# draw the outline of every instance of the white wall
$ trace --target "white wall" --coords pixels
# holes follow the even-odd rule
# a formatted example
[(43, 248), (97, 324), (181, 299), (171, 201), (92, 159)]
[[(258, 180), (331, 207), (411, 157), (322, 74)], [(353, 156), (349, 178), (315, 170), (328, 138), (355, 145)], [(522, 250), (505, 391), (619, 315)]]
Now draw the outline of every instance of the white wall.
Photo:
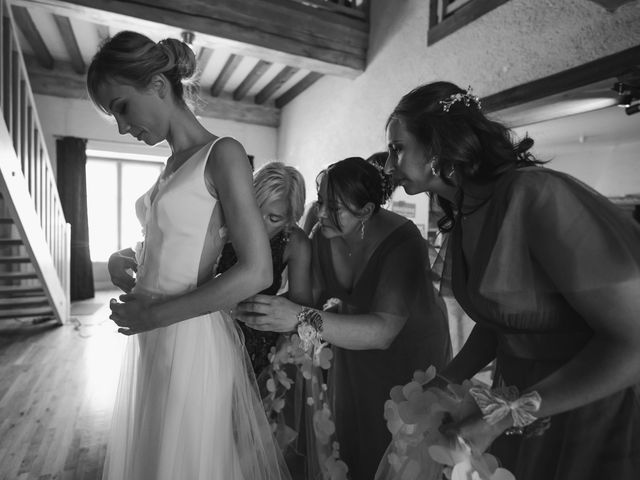
[[(370, 40), (367, 71), (354, 80), (329, 77), (320, 80), (284, 108), (278, 136), (278, 149), (281, 160), (301, 167), (311, 196), (315, 190), (313, 181), (318, 171), (325, 165), (352, 155), (365, 156), (384, 147), (384, 125), (388, 115), (401, 96), (417, 85), (436, 80), (450, 80), (464, 87), (471, 85), (478, 96), (484, 96), (567, 69), (640, 44), (640, 2), (627, 3), (612, 14), (589, 0), (511, 0), (460, 30), (429, 47), (426, 40), (429, 2), (424, 0), (372, 0)], [(637, 166), (637, 147), (617, 146), (615, 152), (616, 162)], [(601, 179), (600, 172), (594, 172), (588, 183), (600, 183), (611, 194), (617, 193), (616, 178)], [(625, 190), (640, 191), (640, 172), (623, 179), (631, 184)], [(557, 151), (555, 165), (562, 165), (561, 156), (568, 153)], [(607, 152), (593, 152), (593, 162), (598, 163), (597, 156)], [(613, 175), (615, 168), (609, 168), (608, 175)]]
[(626, 115), (624, 109), (614, 106), (599, 110), (513, 129), (520, 136), (527, 134), (535, 141), (533, 151), (541, 160), (550, 160), (548, 167), (565, 172), (578, 178), (606, 196), (640, 195), (640, 114)]
[[(96, 109), (90, 101), (77, 99), (64, 99), (51, 96), (35, 95), (37, 110), (44, 132), (49, 153), (55, 166), (55, 141), (57, 136), (72, 136), (97, 141), (103, 146), (112, 145), (114, 150), (135, 153), (143, 152), (165, 156), (169, 155), (166, 143), (153, 147), (149, 147), (137, 141), (129, 135), (119, 135), (115, 123)], [(256, 166), (277, 158), (277, 133), (276, 128), (208, 118), (201, 118), (202, 123), (213, 133), (220, 136), (231, 136), (243, 143), (248, 154), (254, 155)]]

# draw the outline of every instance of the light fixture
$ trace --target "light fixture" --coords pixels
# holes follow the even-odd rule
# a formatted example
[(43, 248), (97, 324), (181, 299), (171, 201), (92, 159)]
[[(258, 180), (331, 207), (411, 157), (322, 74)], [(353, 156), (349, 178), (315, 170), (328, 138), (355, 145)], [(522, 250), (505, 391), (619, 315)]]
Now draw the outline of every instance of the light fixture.
[(190, 46), (193, 46), (193, 41), (194, 43), (195, 36), (194, 32), (190, 31), (182, 31), (181, 34), (181, 38), (183, 42)]
[(640, 110), (640, 87), (622, 82), (616, 82), (612, 89), (617, 92), (619, 98), (617, 105), (622, 108), (625, 108), (625, 112), (628, 116), (639, 112)]
[(619, 107), (624, 108), (631, 106), (631, 105), (633, 101), (633, 96), (630, 94), (623, 94), (625, 95), (621, 95), (617, 104)]

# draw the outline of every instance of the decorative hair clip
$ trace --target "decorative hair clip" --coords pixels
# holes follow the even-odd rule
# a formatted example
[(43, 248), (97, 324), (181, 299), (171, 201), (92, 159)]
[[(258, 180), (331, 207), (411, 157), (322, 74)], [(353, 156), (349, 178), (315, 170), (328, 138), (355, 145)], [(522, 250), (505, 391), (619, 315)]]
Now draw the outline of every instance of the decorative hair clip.
[(447, 99), (441, 100), (440, 99), (439, 104), (443, 105), (443, 112), (449, 112), (450, 108), (457, 102), (463, 102), (466, 107), (470, 106), (473, 101), (476, 105), (479, 110), (481, 108), (481, 104), (480, 100), (478, 96), (472, 94), (472, 89), (470, 85), (467, 89), (466, 93), (458, 93), (450, 95)]
[(384, 172), (384, 167), (375, 161), (371, 161), (367, 163), (369, 163), (376, 168), (377, 171), (380, 178), (382, 191), (382, 204), (386, 203), (392, 195), (394, 189), (393, 182), (391, 176)]

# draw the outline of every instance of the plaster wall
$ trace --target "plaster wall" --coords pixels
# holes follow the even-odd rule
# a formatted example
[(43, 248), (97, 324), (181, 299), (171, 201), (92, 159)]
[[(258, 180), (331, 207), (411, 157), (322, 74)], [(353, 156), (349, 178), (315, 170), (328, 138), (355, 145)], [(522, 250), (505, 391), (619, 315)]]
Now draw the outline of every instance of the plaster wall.
[[(385, 147), (384, 127), (387, 116), (401, 96), (417, 85), (443, 79), (452, 81), (464, 87), (471, 85), (478, 96), (484, 96), (567, 69), (640, 44), (640, 1), (629, 2), (611, 14), (590, 0), (511, 0), (449, 36), (427, 48), (428, 2), (424, 0), (372, 0), (370, 41), (366, 71), (354, 80), (331, 77), (322, 78), (283, 109), (281, 126), (278, 132), (278, 153), (283, 161), (300, 167), (306, 179), (308, 191), (313, 198), (315, 174), (325, 165), (352, 155), (365, 157)], [(600, 177), (595, 165), (585, 177), (588, 182), (607, 189), (607, 194), (617, 194), (616, 179)], [(559, 149), (551, 153), (555, 155), (554, 168), (565, 167), (572, 171), (580, 171), (572, 152)], [(637, 155), (632, 147), (620, 145), (593, 154), (605, 154), (615, 147), (617, 159), (622, 154), (629, 156), (619, 161), (637, 165)], [(640, 191), (640, 173), (634, 173), (625, 180), (634, 184), (624, 188)]]

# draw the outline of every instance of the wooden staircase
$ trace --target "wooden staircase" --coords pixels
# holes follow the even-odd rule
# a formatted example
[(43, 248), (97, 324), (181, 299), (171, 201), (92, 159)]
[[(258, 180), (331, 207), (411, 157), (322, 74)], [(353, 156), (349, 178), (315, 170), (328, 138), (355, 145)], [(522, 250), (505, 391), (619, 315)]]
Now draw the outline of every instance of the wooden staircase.
[(0, 218), (0, 319), (23, 319), (35, 322), (54, 320), (61, 324), (68, 320), (70, 307), (69, 288), (70, 248), (70, 225), (66, 222), (59, 198), (53, 169), (49, 159), (24, 61), (16, 33), (15, 22), (6, 0), (0, 0)]
[(23, 240), (15, 237), (15, 228), (13, 219), (8, 217), (0, 217), (0, 320), (11, 319), (20, 319), (29, 320), (34, 323), (38, 323), (51, 320), (61, 323), (56, 317), (30, 258), (27, 253)]

